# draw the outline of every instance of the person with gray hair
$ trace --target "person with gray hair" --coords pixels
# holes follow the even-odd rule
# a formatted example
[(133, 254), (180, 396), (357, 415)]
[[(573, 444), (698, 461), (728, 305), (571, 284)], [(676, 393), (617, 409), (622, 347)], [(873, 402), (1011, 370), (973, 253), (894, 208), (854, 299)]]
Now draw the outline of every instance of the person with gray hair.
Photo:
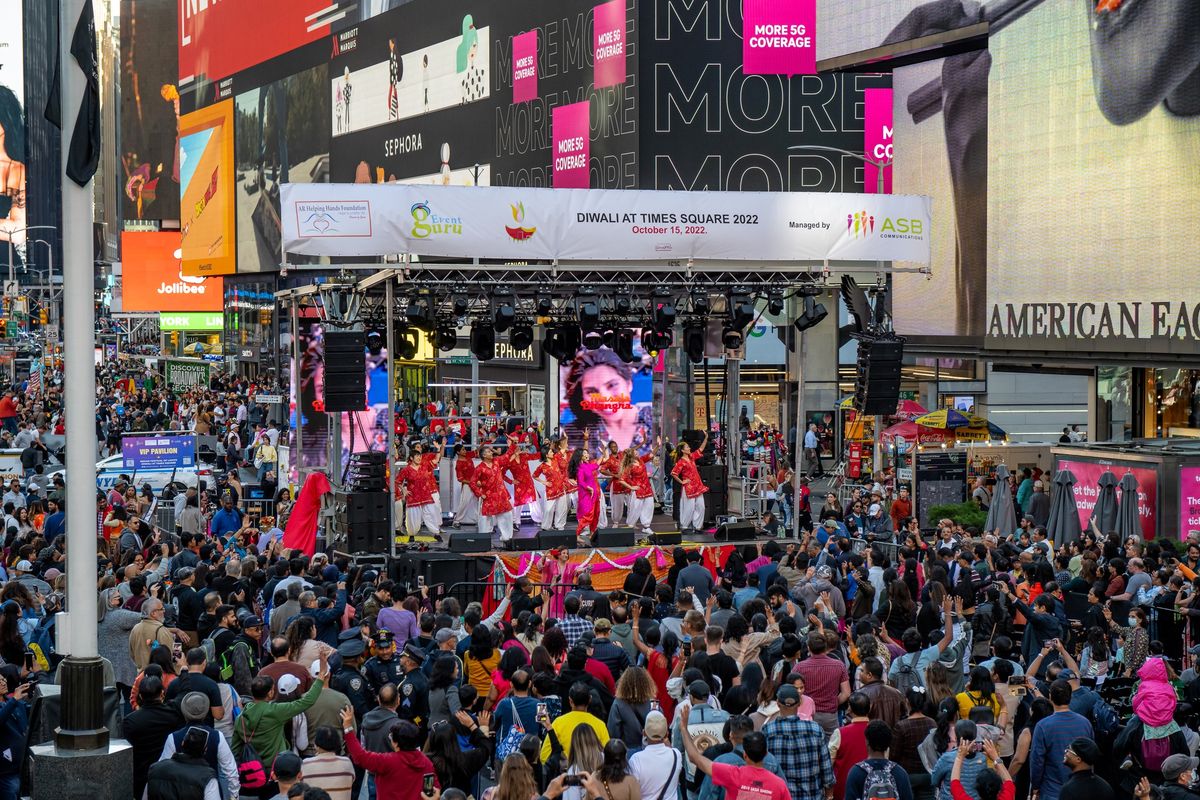
[(1124, 592), (1112, 597), (1112, 601), (1126, 601), (1135, 602), (1140, 590), (1149, 589), (1152, 584), (1151, 576), (1145, 570), (1143, 559), (1134, 556), (1127, 561), (1126, 568), (1129, 576), (1126, 583)]
[(207, 696), (199, 692), (189, 692), (180, 699), (180, 707), (185, 723), (183, 727), (169, 735), (164, 743), (160, 761), (168, 760), (180, 749), (189, 731), (199, 728), (209, 734), (203, 756), (204, 760), (217, 776), (220, 783), (223, 787), (222, 796), (226, 800), (237, 800), (240, 788), (238, 768), (236, 761), (226, 740), (212, 727), (205, 724), (209, 709)]
[(157, 645), (173, 649), (176, 640), (172, 630), (167, 628), (164, 623), (165, 609), (162, 601), (152, 597), (142, 604), (142, 620), (133, 627), (128, 638), (130, 655), (139, 672), (149, 664), (150, 650)]

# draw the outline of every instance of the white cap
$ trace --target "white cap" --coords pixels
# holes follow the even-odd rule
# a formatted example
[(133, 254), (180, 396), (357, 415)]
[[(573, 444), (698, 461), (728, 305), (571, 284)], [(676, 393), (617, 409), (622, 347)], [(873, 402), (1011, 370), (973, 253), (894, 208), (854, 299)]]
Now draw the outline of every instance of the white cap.
[(868, 512), (872, 516), (880, 513), (882, 509), (880, 504), (874, 503), (869, 507)]

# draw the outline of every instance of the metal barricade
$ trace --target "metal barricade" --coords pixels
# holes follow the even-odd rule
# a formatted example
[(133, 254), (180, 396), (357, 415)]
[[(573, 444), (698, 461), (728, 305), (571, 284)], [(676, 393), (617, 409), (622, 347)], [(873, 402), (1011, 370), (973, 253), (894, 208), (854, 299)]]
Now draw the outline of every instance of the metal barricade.
[(174, 503), (171, 501), (162, 501), (160, 500), (156, 502), (151, 514), (151, 518), (147, 521), (154, 527), (172, 533), (175, 531), (175, 516)]
[(275, 510), (276, 504), (274, 499), (268, 499), (240, 498), (239, 507), (243, 513), (248, 516), (256, 516), (260, 518), (265, 516), (276, 517)]

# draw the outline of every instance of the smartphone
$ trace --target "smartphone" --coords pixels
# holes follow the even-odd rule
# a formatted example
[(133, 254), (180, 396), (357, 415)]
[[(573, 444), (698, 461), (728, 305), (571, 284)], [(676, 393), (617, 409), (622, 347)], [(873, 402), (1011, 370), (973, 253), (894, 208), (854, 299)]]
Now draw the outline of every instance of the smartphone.
[(573, 787), (583, 786), (583, 779), (581, 775), (565, 775), (563, 778), (563, 786)]
[(422, 791), (424, 795), (433, 796), (435, 787), (434, 780), (435, 777), (433, 773), (425, 773), (423, 779), (423, 789)]
[(539, 702), (537, 705), (536, 714), (536, 718), (540, 719), (548, 717), (548, 711), (547, 704), (543, 702)]
[(24, 654), (24, 663), (26, 670), (33, 671), (35, 662), (34, 653), (30, 651), (26, 651)]
[(650, 700), (650, 707), (652, 712), (657, 712), (661, 713), (662, 709), (660, 703), (655, 699)]
[(1009, 691), (1012, 696), (1024, 696), (1027, 692), (1024, 676), (1009, 676), (1008, 681)]
[(417, 584), (418, 588), (425, 588), (425, 577), (422, 575), (417, 575)]

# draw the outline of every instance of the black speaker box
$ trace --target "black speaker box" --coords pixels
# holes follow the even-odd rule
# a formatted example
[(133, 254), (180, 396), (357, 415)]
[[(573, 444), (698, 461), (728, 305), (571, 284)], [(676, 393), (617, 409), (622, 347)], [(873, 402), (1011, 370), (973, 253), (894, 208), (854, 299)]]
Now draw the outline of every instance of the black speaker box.
[(468, 531), (448, 531), (449, 537), (449, 550), (455, 553), (480, 553), (490, 551), (492, 547), (492, 538), (490, 532)]
[(718, 526), (713, 537), (717, 541), (739, 541), (754, 540), (756, 537), (756, 530), (753, 524), (743, 522), (729, 523)]
[(389, 533), (387, 520), (387, 518), (353, 523), (348, 526), (347, 543), (350, 553), (384, 554), (388, 552), (388, 545)]
[(514, 550), (525, 552), (534, 551), (538, 549), (538, 540), (536, 536), (516, 536), (511, 541)]
[(635, 544), (636, 535), (633, 528), (608, 528), (597, 530), (593, 540), (595, 546), (608, 548), (631, 547)]
[(331, 412), (366, 410), (365, 355), (365, 333), (361, 331), (338, 331), (326, 330), (324, 337), (325, 386), (324, 395), (325, 410)]
[(415, 591), (418, 584), (418, 576), (423, 578), (427, 586), (443, 584), (448, 588), (454, 584), (478, 580), (478, 560), (458, 554), (441, 551), (410, 551), (402, 554), (393, 562), (392, 580)]
[(574, 530), (541, 530), (537, 535), (537, 548), (540, 550), (546, 550), (556, 548), (571, 548), (575, 547), (577, 538)]
[(682, 533), (679, 531), (674, 531), (670, 532), (661, 532), (655, 533), (650, 537), (653, 544), (659, 546), (674, 546), (682, 544)]

